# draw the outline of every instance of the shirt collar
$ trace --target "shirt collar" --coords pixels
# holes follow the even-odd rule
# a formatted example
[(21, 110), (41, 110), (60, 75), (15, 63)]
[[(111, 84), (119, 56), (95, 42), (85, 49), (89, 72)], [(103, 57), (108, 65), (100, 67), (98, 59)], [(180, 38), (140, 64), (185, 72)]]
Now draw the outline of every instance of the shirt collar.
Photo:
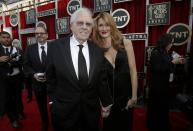
[(47, 42), (43, 44), (38, 43), (38, 47), (41, 48), (41, 46), (44, 46), (44, 48), (47, 48)]
[(3, 45), (1, 46), (5, 49), (6, 48), (10, 49), (11, 47), (12, 46), (8, 46), (8, 47)]
[[(81, 44), (77, 41), (77, 40), (74, 35), (70, 38), (72, 42), (72, 45), (77, 47), (77, 46)], [(87, 49), (88, 45), (86, 40), (82, 45), (84, 46), (82, 47), (86, 47)]]

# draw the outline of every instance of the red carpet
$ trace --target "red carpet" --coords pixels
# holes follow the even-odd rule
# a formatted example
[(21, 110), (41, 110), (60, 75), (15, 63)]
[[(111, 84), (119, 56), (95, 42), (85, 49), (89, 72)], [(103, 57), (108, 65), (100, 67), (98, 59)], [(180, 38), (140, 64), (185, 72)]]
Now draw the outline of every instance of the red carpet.
[[(0, 120), (0, 131), (39, 131), (41, 126), (41, 122), (39, 114), (37, 107), (37, 105), (35, 101), (35, 98), (33, 98), (33, 100), (29, 103), (27, 103), (27, 94), (25, 90), (23, 94), (24, 111), (24, 112), (26, 116), (26, 118), (20, 121), (21, 125), (21, 128), (20, 129), (16, 129), (12, 128), (12, 127), (6, 115), (4, 115), (3, 119)], [(52, 131), (50, 128), (49, 131)]]
[[(37, 106), (34, 99), (33, 100), (31, 103), (27, 103), (26, 100), (26, 95), (25, 91), (23, 95), (24, 107), (24, 111), (26, 115), (26, 118), (23, 120), (21, 120), (22, 129), (13, 129), (8, 120), (7, 116), (5, 115), (0, 121), (0, 131), (39, 131), (40, 127), (40, 122), (39, 113), (37, 109)], [(189, 128), (190, 123), (184, 116), (181, 112), (173, 112), (171, 113), (172, 131), (187, 131), (188, 126)], [(134, 112), (134, 130), (132, 131), (147, 131), (147, 129), (145, 127), (145, 119), (146, 109), (144, 108), (136, 108)], [(50, 129), (49, 127), (49, 131), (52, 131), (51, 127)]]
[[(185, 117), (181, 112), (171, 112), (170, 115), (170, 119), (172, 126), (172, 131), (188, 131), (186, 130), (190, 131), (188, 129), (191, 124)], [(146, 118), (145, 119), (146, 113), (146, 109), (144, 108), (136, 108), (134, 112), (134, 130), (132, 131), (149, 131), (146, 128), (145, 124)], [(191, 131), (193, 131), (192, 129)]]

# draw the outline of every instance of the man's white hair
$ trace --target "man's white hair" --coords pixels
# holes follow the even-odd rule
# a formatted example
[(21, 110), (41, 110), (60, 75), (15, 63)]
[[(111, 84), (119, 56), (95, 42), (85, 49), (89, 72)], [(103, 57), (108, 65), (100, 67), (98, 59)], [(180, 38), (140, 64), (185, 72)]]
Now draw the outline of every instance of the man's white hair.
[(92, 15), (93, 15), (90, 9), (83, 7), (84, 8), (80, 8), (77, 10), (71, 15), (70, 22), (71, 23), (75, 22), (78, 17), (79, 14), (82, 13), (86, 13), (90, 15), (92, 19)]

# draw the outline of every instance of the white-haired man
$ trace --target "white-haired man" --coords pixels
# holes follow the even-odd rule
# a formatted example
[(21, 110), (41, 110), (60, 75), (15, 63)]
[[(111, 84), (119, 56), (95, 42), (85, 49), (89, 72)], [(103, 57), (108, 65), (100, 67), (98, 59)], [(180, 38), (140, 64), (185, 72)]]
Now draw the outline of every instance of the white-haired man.
[(47, 77), (48, 89), (48, 94), (50, 98), (53, 102), (51, 110), (52, 116), (52, 121), (53, 127), (55, 131), (98, 131), (99, 120), (101, 111), (101, 104), (104, 108), (105, 106), (104, 111), (108, 111), (112, 102), (112, 98), (106, 82), (106, 78), (105, 71), (103, 67), (104, 57), (102, 50), (89, 40), (89, 37), (92, 31), (93, 23), (92, 14), (89, 9), (85, 8), (81, 8), (73, 13), (71, 17), (70, 24), (72, 35), (73, 36), (60, 39), (51, 44), (48, 57), (49, 61), (48, 67), (46, 73)]

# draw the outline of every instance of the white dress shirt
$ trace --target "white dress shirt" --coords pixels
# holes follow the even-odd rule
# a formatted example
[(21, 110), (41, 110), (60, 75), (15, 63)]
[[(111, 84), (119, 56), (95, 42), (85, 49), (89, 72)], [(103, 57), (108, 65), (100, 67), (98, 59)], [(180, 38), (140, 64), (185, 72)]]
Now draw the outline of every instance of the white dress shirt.
[[(70, 39), (70, 47), (72, 60), (73, 64), (77, 77), (78, 79), (78, 58), (79, 48), (78, 44), (79, 46), (80, 44), (74, 36), (74, 34)], [(87, 69), (88, 77), (89, 75), (90, 64), (89, 53), (87, 41), (82, 44), (83, 46), (82, 51), (86, 61)]]

